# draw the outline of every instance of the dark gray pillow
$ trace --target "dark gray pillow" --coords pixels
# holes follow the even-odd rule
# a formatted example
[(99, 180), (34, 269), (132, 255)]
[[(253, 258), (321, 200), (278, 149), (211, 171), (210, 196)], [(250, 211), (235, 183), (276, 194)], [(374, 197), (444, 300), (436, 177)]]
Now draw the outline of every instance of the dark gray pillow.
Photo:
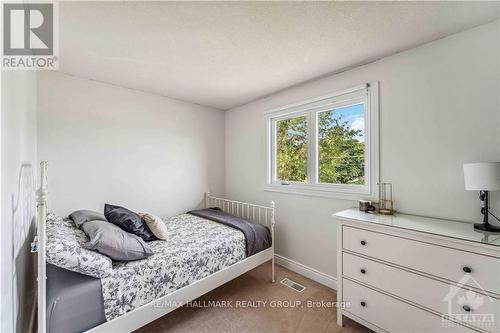
[(95, 211), (87, 210), (77, 210), (70, 214), (69, 217), (76, 225), (79, 229), (86, 222), (95, 220), (106, 221), (104, 214)]
[(103, 254), (116, 261), (129, 261), (143, 259), (153, 254), (153, 252), (149, 246), (139, 237), (133, 234), (131, 234), (112, 224), (106, 221), (98, 220), (90, 221), (83, 224), (82, 229), (91, 240), (82, 247), (91, 250), (95, 250)]
[(140, 237), (146, 241), (152, 241), (157, 239), (139, 215), (131, 211), (124, 207), (105, 204), (104, 213), (106, 220), (110, 222), (124, 230), (128, 232), (136, 235)]

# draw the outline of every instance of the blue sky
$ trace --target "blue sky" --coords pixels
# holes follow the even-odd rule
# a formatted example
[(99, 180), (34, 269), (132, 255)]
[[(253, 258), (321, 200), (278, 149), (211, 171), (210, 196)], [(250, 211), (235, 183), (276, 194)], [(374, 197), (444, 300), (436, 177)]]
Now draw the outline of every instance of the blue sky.
[(364, 141), (364, 104), (356, 104), (353, 105), (336, 109), (332, 114), (333, 117), (337, 117), (340, 115), (342, 116), (342, 120), (349, 122), (349, 126), (353, 129), (359, 129), (363, 131), (358, 137), (358, 141)]

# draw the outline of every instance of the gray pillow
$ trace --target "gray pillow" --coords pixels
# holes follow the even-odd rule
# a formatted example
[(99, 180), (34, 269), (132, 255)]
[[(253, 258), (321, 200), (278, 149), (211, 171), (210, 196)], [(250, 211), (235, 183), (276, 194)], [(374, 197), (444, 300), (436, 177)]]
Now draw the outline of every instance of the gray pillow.
[(79, 229), (86, 222), (95, 220), (106, 221), (107, 221), (104, 215), (104, 214), (95, 211), (87, 210), (77, 210), (70, 214), (69, 217), (76, 225)]
[(116, 226), (106, 221), (98, 220), (84, 222), (82, 229), (90, 239), (83, 247), (90, 250), (95, 250), (102, 254), (103, 254), (116, 261), (129, 261), (147, 258), (149, 256), (154, 254), (150, 247), (138, 236), (127, 232)]

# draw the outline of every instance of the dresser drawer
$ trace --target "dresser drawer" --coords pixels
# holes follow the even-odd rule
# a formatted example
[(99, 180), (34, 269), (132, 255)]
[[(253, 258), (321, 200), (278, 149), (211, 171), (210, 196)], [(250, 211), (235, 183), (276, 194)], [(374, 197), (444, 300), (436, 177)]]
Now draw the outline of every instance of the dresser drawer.
[[(500, 332), (500, 308), (500, 300), (460, 288), (426, 277), (397, 268), (347, 253), (343, 253), (343, 275), (359, 281), (441, 313), (450, 315), (454, 318), (490, 332)], [(471, 311), (465, 311), (463, 306), (469, 306)]]
[[(500, 258), (496, 258), (464, 251), (449, 248), (376, 232), (351, 227), (343, 225), (343, 248), (347, 250), (413, 269), (477, 288), (500, 294)], [(470, 269), (470, 277), (464, 272)]]
[(422, 333), (427, 332), (431, 333), (472, 332), (476, 332), (474, 330), (447, 320), (442, 319), (441, 317), (413, 306), (381, 293), (375, 291), (343, 278), (343, 301), (351, 304), (345, 311), (349, 312), (389, 332)]

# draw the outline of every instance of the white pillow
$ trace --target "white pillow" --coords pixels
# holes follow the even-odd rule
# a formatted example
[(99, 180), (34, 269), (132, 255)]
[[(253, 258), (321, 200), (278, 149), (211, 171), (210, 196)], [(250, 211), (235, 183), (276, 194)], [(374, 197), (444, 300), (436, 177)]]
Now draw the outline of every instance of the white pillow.
[(166, 226), (166, 225), (162, 219), (152, 214), (146, 213), (138, 213), (147, 225), (151, 231), (157, 238), (161, 240), (165, 240), (168, 238), (169, 234), (168, 230)]

